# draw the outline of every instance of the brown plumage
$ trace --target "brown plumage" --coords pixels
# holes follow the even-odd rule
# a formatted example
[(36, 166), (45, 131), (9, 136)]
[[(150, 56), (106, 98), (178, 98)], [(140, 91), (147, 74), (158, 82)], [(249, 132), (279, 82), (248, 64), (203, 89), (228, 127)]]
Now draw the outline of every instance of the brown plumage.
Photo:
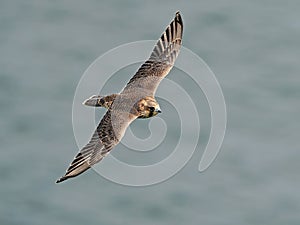
[(183, 23), (179, 12), (176, 12), (175, 18), (166, 29), (156, 44), (149, 59), (142, 65), (120, 93), (106, 96), (92, 96), (84, 102), (85, 105), (99, 107), (104, 107), (108, 109), (107, 113), (103, 117), (88, 144), (80, 150), (63, 176), (55, 182), (58, 183), (82, 173), (101, 160), (119, 143), (130, 123), (137, 118), (149, 118), (160, 113), (160, 107), (154, 97), (155, 92), (160, 82), (169, 72), (173, 66), (180, 50), (183, 30)]

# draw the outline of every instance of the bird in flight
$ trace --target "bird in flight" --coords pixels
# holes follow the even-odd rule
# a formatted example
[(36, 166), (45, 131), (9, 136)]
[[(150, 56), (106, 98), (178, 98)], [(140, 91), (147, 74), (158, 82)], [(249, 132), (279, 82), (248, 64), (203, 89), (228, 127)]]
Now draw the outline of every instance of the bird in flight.
[(85, 145), (75, 157), (64, 175), (55, 182), (58, 183), (81, 174), (95, 164), (101, 161), (120, 141), (131, 122), (138, 118), (149, 118), (155, 116), (161, 112), (158, 102), (155, 100), (154, 95), (160, 82), (169, 72), (172, 68), (177, 57), (181, 46), (183, 29), (183, 23), (180, 13), (176, 12), (175, 18), (174, 18), (158, 40), (149, 58), (138, 70), (119, 94), (113, 94), (105, 96), (92, 96), (88, 99), (84, 101), (84, 105), (96, 107), (103, 107), (107, 109), (106, 115), (104, 115), (87, 145)]

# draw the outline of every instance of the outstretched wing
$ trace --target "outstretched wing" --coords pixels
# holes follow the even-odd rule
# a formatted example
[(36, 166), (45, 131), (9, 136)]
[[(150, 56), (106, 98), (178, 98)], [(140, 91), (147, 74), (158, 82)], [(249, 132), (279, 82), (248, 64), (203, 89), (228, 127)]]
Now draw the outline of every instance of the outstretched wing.
[(181, 46), (183, 29), (183, 24), (182, 19), (179, 12), (177, 12), (174, 19), (166, 29), (156, 44), (149, 59), (142, 65), (134, 76), (130, 80), (122, 92), (123, 93), (135, 92), (139, 91), (143, 92), (143, 95), (149, 96), (153, 96), (160, 82), (169, 72), (173, 66), (176, 59), (178, 55)]
[(137, 117), (129, 113), (121, 112), (115, 112), (109, 110), (104, 116), (98, 126), (91, 139), (87, 145), (81, 149), (81, 151), (77, 154), (67, 170), (65, 175), (55, 182), (58, 183), (70, 178), (78, 175), (82, 173), (88, 169), (93, 165), (102, 160), (119, 142), (125, 133), (126, 129), (129, 125), (129, 124)]

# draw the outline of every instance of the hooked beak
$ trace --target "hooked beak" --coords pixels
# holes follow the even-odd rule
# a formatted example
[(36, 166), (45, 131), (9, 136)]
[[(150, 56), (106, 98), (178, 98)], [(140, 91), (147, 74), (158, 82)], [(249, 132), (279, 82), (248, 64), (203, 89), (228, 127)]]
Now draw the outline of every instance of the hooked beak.
[(157, 113), (161, 113), (161, 112), (160, 108), (159, 108), (155, 110)]

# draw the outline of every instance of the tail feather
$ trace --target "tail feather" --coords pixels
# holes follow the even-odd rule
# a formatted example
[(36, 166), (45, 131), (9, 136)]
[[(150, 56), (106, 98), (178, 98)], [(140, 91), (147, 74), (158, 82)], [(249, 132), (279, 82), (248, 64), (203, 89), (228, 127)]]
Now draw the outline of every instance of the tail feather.
[(103, 106), (104, 102), (105, 104), (103, 97), (104, 96), (100, 96), (94, 95), (84, 101), (83, 104), (84, 105), (96, 107), (100, 107)]
[(94, 95), (84, 101), (83, 104), (88, 106), (99, 107), (104, 107), (108, 109), (112, 104), (117, 95), (118, 94), (111, 94), (113, 95), (104, 96), (100, 96)]

